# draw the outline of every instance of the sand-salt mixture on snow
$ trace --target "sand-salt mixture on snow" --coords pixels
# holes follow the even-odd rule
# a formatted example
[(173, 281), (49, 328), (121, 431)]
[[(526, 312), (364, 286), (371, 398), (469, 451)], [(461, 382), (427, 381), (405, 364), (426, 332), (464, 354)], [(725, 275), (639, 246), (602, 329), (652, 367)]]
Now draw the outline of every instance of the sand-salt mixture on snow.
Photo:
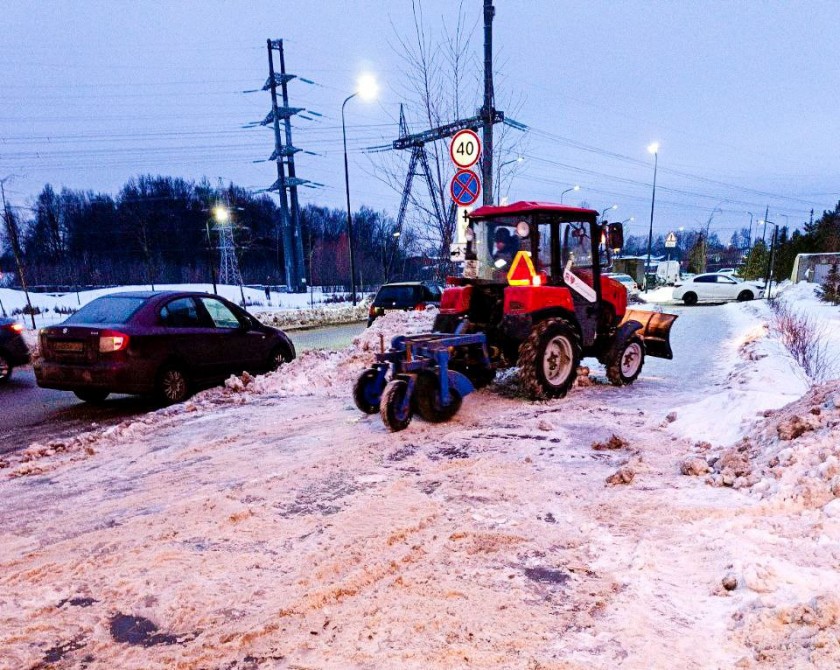
[[(531, 403), (492, 387), (470, 395), (453, 421), (433, 426), (416, 419), (406, 431), (388, 435), (378, 417), (362, 415), (353, 406), (349, 387), (379, 347), (379, 337), (428, 330), (431, 315), (399, 314), (382, 319), (345, 351), (308, 354), (270, 376), (232, 378), (227, 388), (207, 391), (184, 405), (60, 444), (35, 445), (0, 464), (0, 490), (6, 510), (0, 528), (0, 668), (205, 668), (232, 670), (274, 668), (838, 668), (836, 565), (840, 556), (840, 516), (833, 507), (837, 472), (837, 386), (822, 386), (790, 406), (779, 393), (758, 408), (745, 390), (760, 384), (788, 385), (799, 378), (762, 357), (776, 346), (755, 307), (734, 306), (715, 312), (687, 309), (680, 317), (683, 339), (715, 317), (721, 320), (690, 345), (694, 354), (727, 361), (692, 378), (718, 406), (734, 408), (707, 429), (695, 414), (697, 393), (679, 390), (667, 375), (693, 369), (678, 343), (673, 369), (649, 363), (634, 388), (605, 385), (600, 372), (561, 401)], [(683, 476), (691, 459), (703, 476)], [(733, 444), (719, 438), (737, 433)]]

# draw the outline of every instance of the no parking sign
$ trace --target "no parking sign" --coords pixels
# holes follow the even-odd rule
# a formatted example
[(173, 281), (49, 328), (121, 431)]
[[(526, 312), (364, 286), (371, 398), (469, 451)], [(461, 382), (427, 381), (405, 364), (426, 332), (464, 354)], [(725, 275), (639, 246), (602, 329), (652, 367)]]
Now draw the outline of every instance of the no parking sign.
[(466, 207), (472, 204), (477, 200), (481, 190), (479, 178), (474, 171), (463, 169), (455, 173), (450, 185), (450, 193), (453, 200), (459, 206)]

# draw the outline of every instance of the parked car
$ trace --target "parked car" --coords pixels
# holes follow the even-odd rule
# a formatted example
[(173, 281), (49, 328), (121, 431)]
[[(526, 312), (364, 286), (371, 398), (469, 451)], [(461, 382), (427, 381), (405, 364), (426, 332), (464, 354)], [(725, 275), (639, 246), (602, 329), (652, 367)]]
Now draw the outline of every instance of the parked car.
[(624, 285), (628, 292), (628, 294), (634, 295), (639, 293), (639, 287), (637, 283), (630, 275), (621, 273), (604, 273), (604, 276), (609, 277), (619, 282)]
[(731, 300), (746, 301), (762, 297), (765, 285), (754, 282), (745, 281), (727, 274), (715, 273), (699, 274), (676, 286), (673, 292), (673, 299), (678, 300), (683, 300), (686, 305), (693, 305), (700, 301), (707, 301), (718, 302)]
[(424, 282), (396, 282), (382, 285), (376, 295), (369, 311), (368, 328), (377, 317), (389, 311), (397, 310), (401, 311), (422, 310), (429, 306), (440, 306), (442, 291), (440, 287), (432, 283)]
[(6, 318), (0, 318), (0, 383), (7, 382), (11, 376), (14, 367), (27, 364), (30, 360), (29, 350), (22, 336), (23, 326), (12, 319)]
[(296, 356), (293, 344), (282, 331), (263, 325), (244, 310), (220, 297), (202, 292), (121, 292), (95, 299), (60, 324), (42, 329), (39, 334), (40, 356), (34, 366), (37, 383), (41, 387), (71, 391), (86, 402), (102, 402), (110, 393), (151, 394), (165, 404), (180, 402), (201, 386), (217, 383), (232, 374), (273, 370)]

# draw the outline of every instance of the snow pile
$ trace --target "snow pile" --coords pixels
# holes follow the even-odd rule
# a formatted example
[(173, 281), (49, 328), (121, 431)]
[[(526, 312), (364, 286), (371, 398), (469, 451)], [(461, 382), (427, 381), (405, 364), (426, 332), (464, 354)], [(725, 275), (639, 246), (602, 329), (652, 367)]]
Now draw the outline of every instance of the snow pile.
[[(713, 471), (707, 480), (714, 485), (727, 485), (736, 488), (751, 486), (753, 493), (765, 499), (772, 499), (780, 504), (797, 509), (822, 509), (829, 518), (840, 515), (840, 460), (840, 381), (834, 381), (814, 388), (801, 399), (777, 411), (767, 411), (767, 418), (740, 442), (720, 455), (707, 457), (706, 462)], [(689, 474), (703, 474), (702, 467), (698, 466)], [(697, 447), (702, 450), (705, 444)]]
[(730, 370), (720, 390), (705, 388), (698, 391), (699, 401), (680, 408), (677, 418), (669, 427), (680, 436), (721, 445), (731, 444), (745, 434), (760, 417), (764, 410), (778, 408), (802, 396), (809, 388), (808, 379), (778, 339), (773, 336), (765, 320), (769, 318), (769, 308), (763, 303), (733, 304), (722, 307), (734, 327), (734, 336), (726, 341), (716, 364)]
[(374, 362), (374, 357), (382, 345), (387, 350), (392, 339), (400, 335), (412, 335), (431, 332), (437, 309), (431, 308), (424, 311), (392, 312), (376, 319), (370, 327), (354, 339), (351, 346), (341, 351), (314, 350), (305, 352), (292, 362), (284, 365), (277, 372), (259, 377), (246, 388), (252, 392), (262, 394), (298, 395), (324, 395), (351, 398), (353, 384), (363, 370)]

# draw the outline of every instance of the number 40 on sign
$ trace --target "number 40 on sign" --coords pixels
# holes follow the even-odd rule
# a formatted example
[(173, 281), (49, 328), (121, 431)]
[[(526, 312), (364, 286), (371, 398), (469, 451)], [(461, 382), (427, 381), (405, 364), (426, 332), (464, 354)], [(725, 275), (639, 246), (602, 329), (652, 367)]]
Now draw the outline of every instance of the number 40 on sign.
[(479, 159), (481, 151), (481, 142), (476, 132), (468, 129), (457, 132), (450, 144), (450, 155), (451, 159), (456, 166), (461, 169), (465, 169), (475, 165)]

